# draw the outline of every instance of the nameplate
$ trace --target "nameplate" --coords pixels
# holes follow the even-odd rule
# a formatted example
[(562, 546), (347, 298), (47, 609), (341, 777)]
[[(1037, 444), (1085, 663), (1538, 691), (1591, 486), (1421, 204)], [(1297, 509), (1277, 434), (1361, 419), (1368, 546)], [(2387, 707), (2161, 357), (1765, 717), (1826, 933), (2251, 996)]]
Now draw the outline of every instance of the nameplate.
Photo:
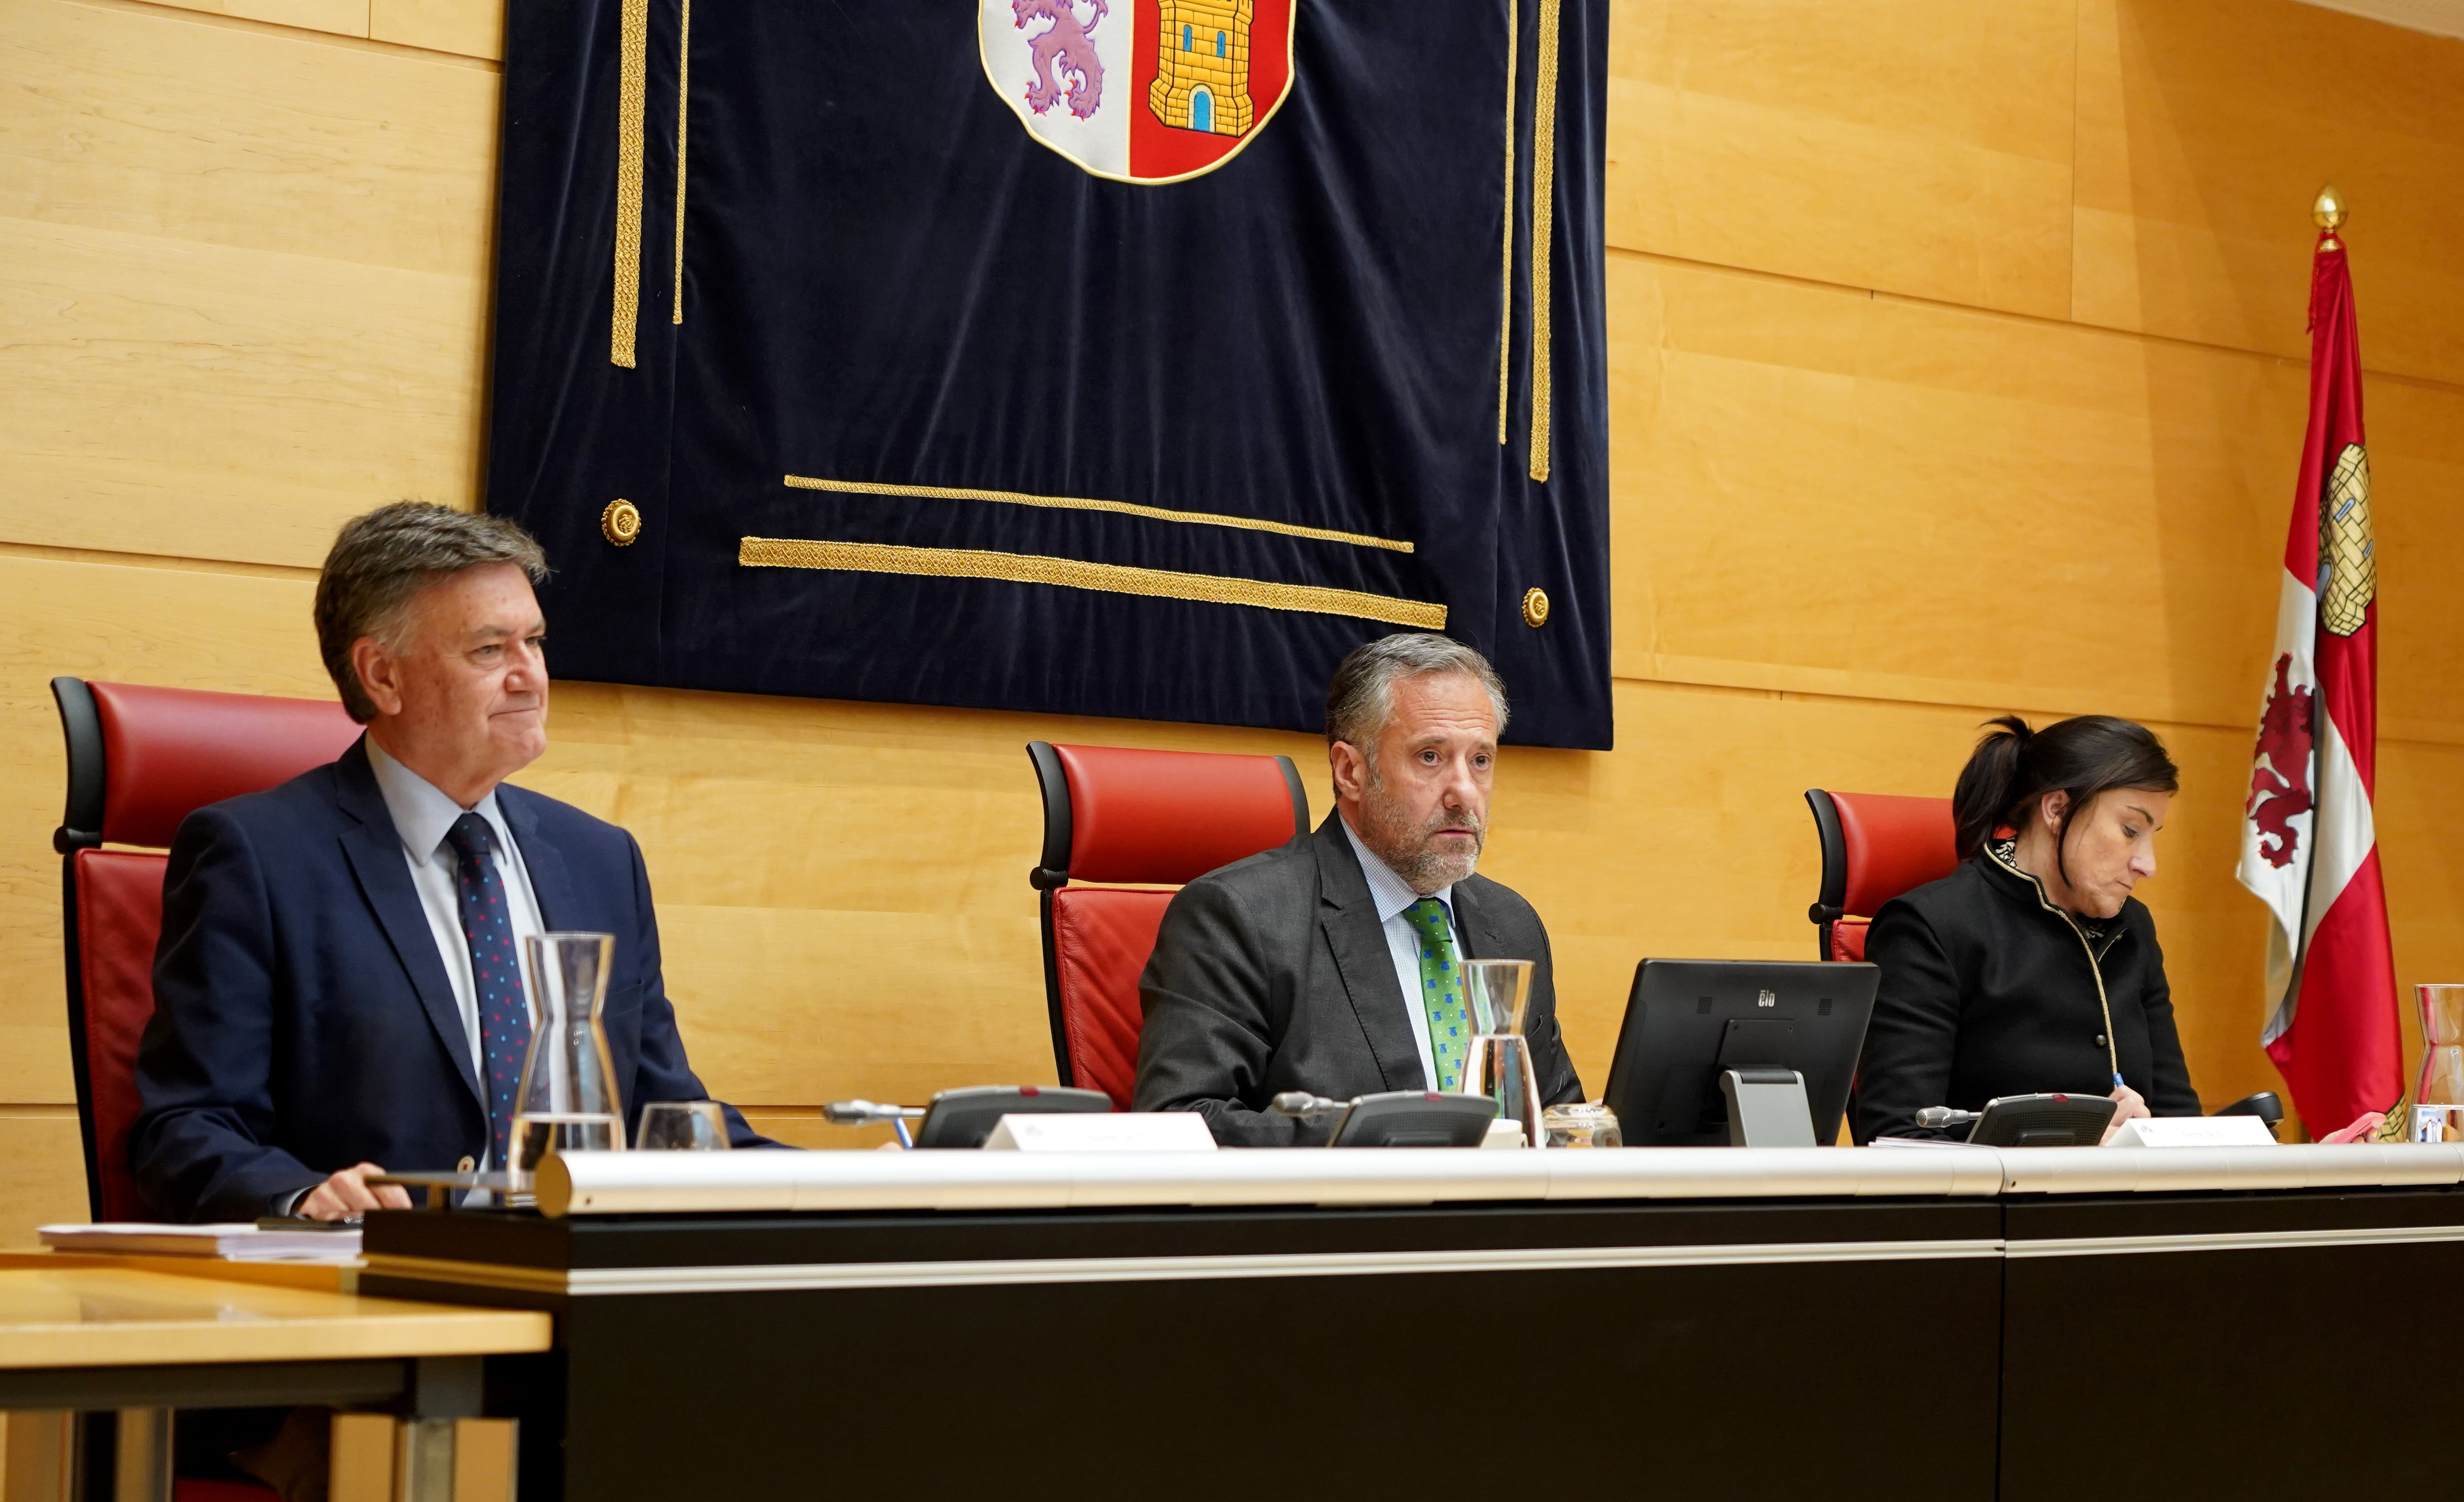
[(2125, 1122), (2107, 1145), (2150, 1148), (2274, 1146), (2278, 1144), (2265, 1122), (2255, 1116), (2243, 1115), (2223, 1116), (2138, 1118)]
[(1003, 1115), (984, 1143), (984, 1149), (1048, 1153), (1213, 1151), (1217, 1145), (1202, 1117), (1192, 1112), (1155, 1113), (1015, 1114)]

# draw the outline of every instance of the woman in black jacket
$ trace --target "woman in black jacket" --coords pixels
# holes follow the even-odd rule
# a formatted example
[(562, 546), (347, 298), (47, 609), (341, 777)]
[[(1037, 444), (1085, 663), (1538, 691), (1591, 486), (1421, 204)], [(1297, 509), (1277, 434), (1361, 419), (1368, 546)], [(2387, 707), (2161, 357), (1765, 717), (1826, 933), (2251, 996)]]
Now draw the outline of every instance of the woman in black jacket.
[(1915, 1113), (1927, 1105), (1980, 1110), (1993, 1096), (2049, 1092), (2109, 1095), (2119, 1103), (2113, 1129), (2133, 1116), (2200, 1115), (2181, 1048), (2152, 917), (2131, 891), (2155, 873), (2154, 839), (2179, 784), (2177, 771), (2158, 738), (2138, 723), (2101, 715), (2065, 719), (2036, 732), (2015, 715), (1995, 719), (1958, 779), (1952, 805), (1961, 864), (1951, 874), (1886, 903), (1871, 924), (1865, 954), (1882, 972), (1859, 1069), (1853, 1130), (1859, 1143), (1885, 1135), (1916, 1135)]

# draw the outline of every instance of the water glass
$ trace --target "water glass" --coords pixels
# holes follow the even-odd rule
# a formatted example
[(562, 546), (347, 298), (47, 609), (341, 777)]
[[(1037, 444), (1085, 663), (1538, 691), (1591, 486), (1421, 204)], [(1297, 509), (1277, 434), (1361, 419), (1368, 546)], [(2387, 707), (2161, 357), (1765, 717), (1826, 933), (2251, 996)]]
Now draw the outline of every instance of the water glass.
[(2422, 1062), (2414, 1093), (2409, 1139), (2417, 1142), (2464, 1142), (2464, 984), (2418, 984), (2416, 990), (2424, 1047)]
[(601, 1014), (612, 966), (613, 935), (586, 933), (552, 933), (526, 937), (524, 946), (534, 1032), (516, 1098), (513, 1174), (519, 1184), (550, 1152), (623, 1150), (624, 1109)]
[(1463, 1086), (1464, 1093), (1487, 1095), (1498, 1103), (1500, 1118), (1516, 1121), (1529, 1147), (1546, 1146), (1543, 1113), (1528, 1039), (1524, 1031), (1534, 962), (1521, 960), (1469, 960), (1462, 961), (1468, 1009), (1476, 1033), (1471, 1042)]
[(638, 1151), (723, 1151), (732, 1148), (722, 1107), (715, 1100), (649, 1102), (644, 1106), (634, 1144)]

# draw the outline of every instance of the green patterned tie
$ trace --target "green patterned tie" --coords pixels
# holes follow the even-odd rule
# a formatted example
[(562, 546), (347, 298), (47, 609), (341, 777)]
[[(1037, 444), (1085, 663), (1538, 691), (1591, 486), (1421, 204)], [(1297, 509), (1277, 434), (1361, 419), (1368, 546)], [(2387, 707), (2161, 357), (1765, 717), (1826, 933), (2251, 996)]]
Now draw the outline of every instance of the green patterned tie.
[(1460, 1090), (1467, 1057), (1470, 1033), (1461, 967), (1456, 963), (1455, 945), (1444, 904), (1434, 897), (1422, 897), (1402, 911), (1402, 916), (1419, 936), (1423, 1006), (1427, 1018), (1432, 1058), (1438, 1074), (1435, 1089), (1449, 1093)]

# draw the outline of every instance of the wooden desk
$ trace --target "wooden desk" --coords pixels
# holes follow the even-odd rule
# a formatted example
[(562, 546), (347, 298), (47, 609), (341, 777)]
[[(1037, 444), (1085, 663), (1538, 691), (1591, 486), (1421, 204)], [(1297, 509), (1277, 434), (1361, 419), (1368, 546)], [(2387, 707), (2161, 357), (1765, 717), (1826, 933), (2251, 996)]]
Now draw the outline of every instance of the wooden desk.
[[(480, 1415), (484, 1358), (544, 1352), (552, 1346), (552, 1321), (546, 1314), (431, 1304), (341, 1292), (343, 1270), (328, 1267), (238, 1267), (197, 1258), (166, 1272), (154, 1268), (165, 1259), (79, 1257), (10, 1256), (0, 1266), (0, 1410), (120, 1411), (126, 1425), (130, 1410), (302, 1404), (381, 1404), (447, 1431), (436, 1457), (451, 1469), (451, 1421)], [(160, 1472), (151, 1494), (168, 1495), (168, 1417), (163, 1417), (145, 1460)], [(130, 1445), (122, 1442), (119, 1465), (132, 1465)]]
[(54, 1272), (73, 1269), (115, 1269), (240, 1283), (253, 1283), (341, 1292), (354, 1292), (361, 1262), (356, 1258), (347, 1263), (274, 1261), (243, 1262), (209, 1256), (37, 1250), (0, 1251), (0, 1271), (18, 1270)]
[(551, 1343), (551, 1322), (544, 1314), (451, 1307), (297, 1287), (92, 1266), (57, 1270), (0, 1269), (0, 1390), (10, 1406), (77, 1406), (23, 1401), (47, 1380), (87, 1386), (95, 1370), (268, 1363), (394, 1360), (544, 1351)]

